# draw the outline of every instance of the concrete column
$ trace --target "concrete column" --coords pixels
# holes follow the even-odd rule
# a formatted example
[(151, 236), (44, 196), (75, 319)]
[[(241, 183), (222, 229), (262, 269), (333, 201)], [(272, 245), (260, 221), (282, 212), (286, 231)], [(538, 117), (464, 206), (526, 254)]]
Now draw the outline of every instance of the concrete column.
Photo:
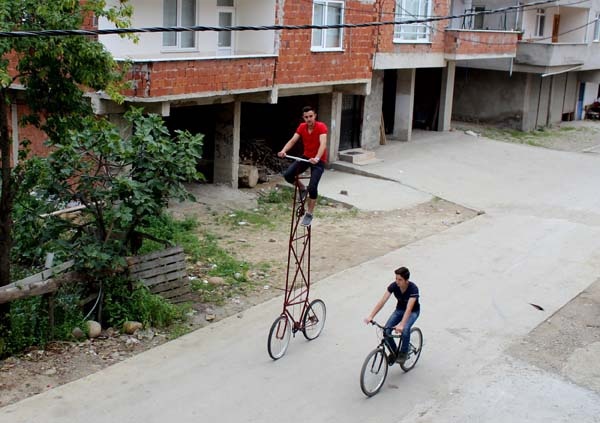
[(551, 76), (550, 94), (549, 99), (547, 123), (548, 126), (560, 123), (562, 121), (563, 107), (565, 97), (568, 73), (559, 74)]
[(401, 69), (397, 70), (397, 76), (396, 97), (394, 123), (393, 138), (404, 141), (411, 141), (414, 101), (415, 81), (416, 69), (412, 69)]
[(330, 163), (337, 160), (339, 148), (340, 133), (342, 106), (342, 93), (335, 92), (330, 94), (323, 94), (319, 95), (319, 106), (317, 119), (325, 123), (328, 128), (328, 141), (327, 146), (328, 154), (327, 161)]
[(535, 129), (537, 114), (537, 102), (539, 95), (539, 84), (535, 84), (535, 79), (533, 74), (527, 72), (525, 80), (525, 84), (522, 97), (523, 102), (522, 105), (522, 117), (520, 130), (526, 132)]
[(451, 120), (453, 104), (453, 97), (455, 77), (456, 61), (448, 61), (446, 66), (442, 72), (442, 79), (438, 119), (438, 131), (447, 131), (451, 129)]
[(214, 169), (213, 179), (215, 183), (227, 184), (234, 188), (238, 188), (239, 147), (240, 149), (240, 131), (241, 101), (222, 105), (216, 117), (215, 146)]
[(380, 143), (380, 135), (382, 120), (383, 86), (384, 84), (384, 71), (378, 70), (374, 70), (372, 74), (371, 90), (370, 94), (365, 97), (364, 104), (360, 146), (366, 150), (374, 150)]

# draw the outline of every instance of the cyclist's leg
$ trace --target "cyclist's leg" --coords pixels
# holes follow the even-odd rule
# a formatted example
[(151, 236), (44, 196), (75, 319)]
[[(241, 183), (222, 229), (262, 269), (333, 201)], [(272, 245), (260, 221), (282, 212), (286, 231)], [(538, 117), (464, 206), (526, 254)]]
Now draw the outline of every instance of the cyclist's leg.
[(309, 197), (313, 200), (317, 198), (318, 194), (318, 185), (322, 175), (324, 171), (324, 165), (321, 161), (316, 164), (311, 166), (311, 174), (309, 184), (307, 188), (309, 193)]
[(287, 182), (293, 185), (294, 184), (296, 175), (303, 173), (309, 166), (309, 164), (305, 162), (294, 161), (286, 170), (283, 174), (284, 177)]
[(419, 316), (420, 312), (412, 312), (403, 330), (402, 335), (400, 351), (402, 353), (408, 353), (410, 342), (410, 332), (412, 327)]
[(399, 323), (402, 319), (405, 310), (395, 310), (390, 316), (387, 321), (385, 325), (388, 329), (384, 330), (385, 340), (386, 343), (392, 352), (395, 352), (397, 347), (395, 341), (391, 336), (392, 332), (391, 328)]

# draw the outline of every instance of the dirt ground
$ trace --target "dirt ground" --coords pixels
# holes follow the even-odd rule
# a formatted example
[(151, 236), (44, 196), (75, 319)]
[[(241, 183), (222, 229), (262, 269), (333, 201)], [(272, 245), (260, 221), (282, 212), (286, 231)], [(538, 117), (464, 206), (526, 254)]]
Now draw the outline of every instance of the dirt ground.
[[(194, 303), (184, 330), (193, 330), (225, 317), (240, 313), (247, 308), (280, 294), (285, 282), (285, 269), (289, 231), (289, 220), (275, 222), (274, 228), (231, 225), (230, 218), (238, 210), (256, 210), (258, 197), (282, 181), (274, 177), (269, 183), (260, 185), (255, 189), (235, 190), (213, 185), (196, 185), (190, 188), (200, 202), (173, 205), (171, 209), (176, 217), (195, 216), (200, 223), (200, 230), (206, 230), (216, 235), (220, 246), (239, 259), (255, 265), (250, 273), (254, 288), (244, 294), (231, 297), (222, 305)], [(477, 212), (441, 199), (435, 199), (408, 209), (385, 212), (362, 212), (331, 202), (319, 206), (314, 226), (314, 233), (327, 234), (327, 239), (312, 235), (311, 281), (315, 283), (328, 276), (444, 230), (474, 217)], [(43, 349), (33, 348), (24, 354), (0, 361), (0, 407), (7, 405), (90, 374), (169, 340), (176, 336), (172, 331), (149, 328), (128, 336), (113, 328), (108, 328), (97, 338), (80, 342), (55, 342)], [(482, 125), (453, 122), (453, 130), (470, 131), (474, 136), (481, 135), (500, 140), (576, 152), (600, 153), (600, 122), (566, 122), (554, 129), (526, 135), (496, 129)], [(540, 345), (554, 345), (551, 341), (554, 335), (550, 318), (534, 333), (526, 351), (519, 355), (536, 362), (540, 360), (537, 351)], [(597, 335), (589, 335), (591, 329), (597, 334), (597, 326), (591, 322), (584, 333), (572, 334), (588, 344), (597, 341)], [(189, 268), (190, 277), (195, 277), (193, 263)], [(560, 317), (560, 312), (551, 318), (556, 323)], [(546, 366), (555, 366), (553, 360), (547, 360)], [(261, 264), (269, 264), (261, 271)], [(590, 293), (599, 293), (597, 288)]]

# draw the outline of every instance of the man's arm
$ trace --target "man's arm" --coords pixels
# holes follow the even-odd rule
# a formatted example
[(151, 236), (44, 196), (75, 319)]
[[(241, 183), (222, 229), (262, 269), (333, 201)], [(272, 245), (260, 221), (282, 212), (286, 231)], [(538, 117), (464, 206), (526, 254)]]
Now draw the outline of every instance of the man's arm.
[(413, 297), (409, 298), (405, 312), (401, 321), (398, 325), (395, 326), (395, 331), (399, 333), (401, 333), (403, 330), (412, 312), (413, 307), (416, 302), (416, 297)]
[(375, 316), (381, 309), (385, 304), (391, 295), (391, 293), (390, 292), (386, 290), (383, 296), (377, 303), (372, 311), (367, 318), (364, 319), (364, 322), (368, 324), (369, 323), (373, 320)]
[(299, 133), (294, 133), (294, 134), (290, 140), (286, 143), (282, 149), (277, 155), (282, 158), (286, 156), (287, 151), (288, 151), (293, 147), (300, 137)]
[(314, 164), (318, 163), (321, 159), (324, 152), (326, 148), (327, 142), (327, 134), (320, 134), (319, 139), (319, 148), (316, 157), (308, 159), (313, 164)]

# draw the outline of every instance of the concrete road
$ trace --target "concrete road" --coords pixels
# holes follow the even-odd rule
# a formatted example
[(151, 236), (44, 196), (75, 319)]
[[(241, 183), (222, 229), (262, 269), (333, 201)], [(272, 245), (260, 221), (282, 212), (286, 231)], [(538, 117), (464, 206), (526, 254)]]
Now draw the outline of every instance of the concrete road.
[[(328, 313), (325, 330), (319, 338), (308, 343), (300, 334), (293, 339), (285, 357), (275, 363), (267, 356), (266, 341), (270, 324), (281, 311), (281, 297), (251, 309), (239, 317), (231, 317), (83, 379), (0, 409), (0, 422), (248, 422), (506, 422), (600, 422), (600, 398), (598, 393), (511, 357), (504, 351), (597, 279), (600, 274), (600, 198), (596, 193), (600, 174), (600, 156), (558, 152), (473, 138), (460, 134), (427, 133), (406, 144), (390, 143), (376, 152), (384, 161), (361, 167), (361, 171), (402, 182), (409, 203), (415, 201), (415, 191), (444, 198), (485, 211), (483, 216), (318, 282), (311, 297), (325, 300)], [(358, 377), (363, 358), (377, 342), (374, 330), (360, 323), (393, 278), (392, 269), (404, 264), (410, 267), (421, 289), (423, 312), (417, 324), (424, 330), (425, 346), (417, 368), (407, 374), (392, 366), (386, 385), (378, 395), (368, 400), (359, 389)], [(349, 193), (357, 186), (378, 190), (380, 199), (389, 197), (389, 185), (354, 175), (335, 176), (335, 184), (322, 183), (322, 194), (337, 194), (346, 177)], [(389, 304), (379, 315), (383, 321), (393, 306)], [(529, 303), (543, 305), (544, 312), (532, 307)], [(402, 202), (402, 191), (393, 193)]]

